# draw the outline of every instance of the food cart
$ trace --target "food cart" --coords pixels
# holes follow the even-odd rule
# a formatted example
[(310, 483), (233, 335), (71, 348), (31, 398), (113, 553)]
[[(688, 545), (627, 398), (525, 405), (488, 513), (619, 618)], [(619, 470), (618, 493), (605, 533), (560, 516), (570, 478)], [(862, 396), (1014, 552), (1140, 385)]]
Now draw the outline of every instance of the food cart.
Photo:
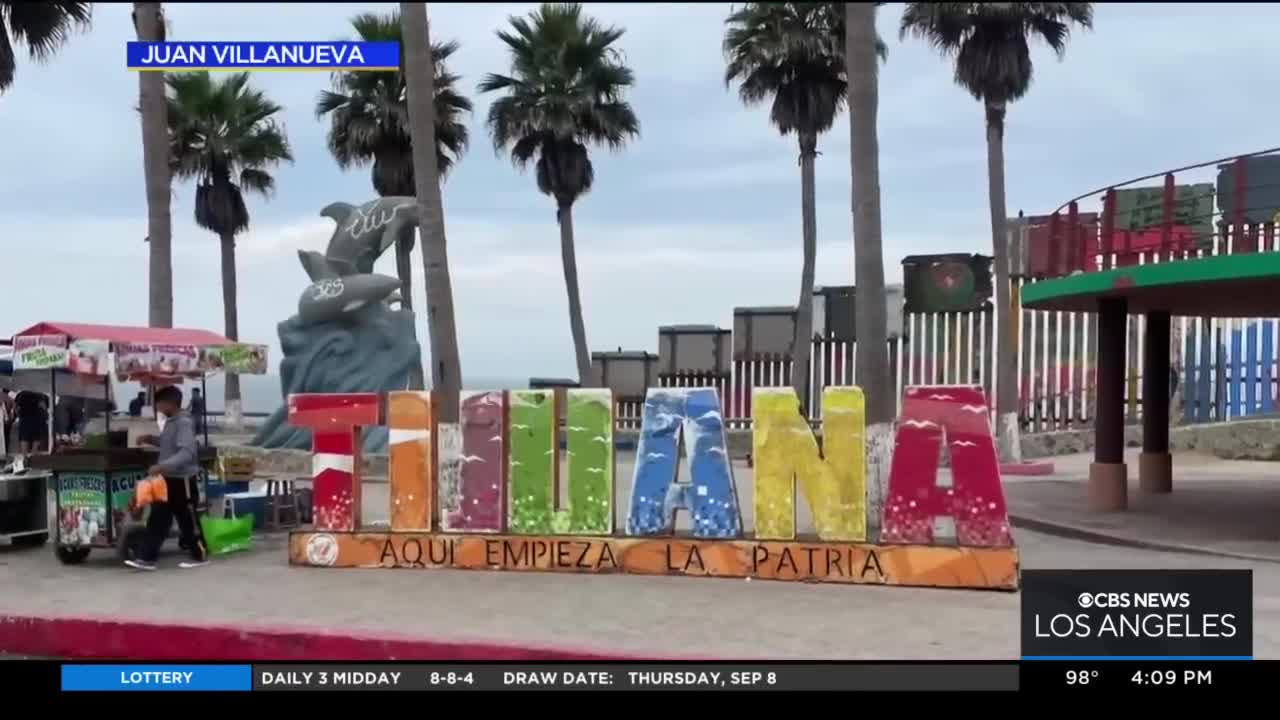
[[(0, 545), (39, 545), (47, 541), (50, 532), (48, 502), (53, 476), (51, 471), (31, 468), (24, 458), (18, 456), (17, 448), (0, 443)], [(14, 373), (9, 340), (0, 341), (0, 351), (5, 355), (0, 360), (0, 387), (16, 393), (31, 392), (52, 397), (55, 384), (63, 395), (75, 397), (97, 397), (100, 405), (105, 392), (104, 378), (97, 379), (69, 374), (65, 369), (43, 372), (30, 372)], [(53, 443), (52, 422), (54, 413), (50, 413), (49, 442)], [(13, 428), (15, 437), (17, 429), (16, 423)]]
[[(208, 331), (42, 322), (13, 336), (15, 373), (47, 371), (55, 383), (59, 369), (80, 376), (107, 378), (113, 369), (118, 380), (138, 382), (150, 388), (198, 379), (203, 387), (208, 373), (226, 371), (242, 374), (265, 374), (267, 355), (266, 346), (237, 343)], [(131, 521), (130, 505), (136, 485), (158, 458), (154, 450), (124, 447), (117, 433), (113, 438), (108, 411), (106, 442), (93, 448), (63, 445), (50, 454), (33, 456), (28, 461), (31, 468), (52, 472), (55, 504), (56, 555), (62, 562), (72, 564), (84, 561), (93, 548), (115, 548), (127, 557), (142, 528)], [(216, 461), (216, 450), (209, 445), (207, 417), (199, 460), (206, 471)], [(205, 499), (205, 474), (201, 475), (200, 497)]]

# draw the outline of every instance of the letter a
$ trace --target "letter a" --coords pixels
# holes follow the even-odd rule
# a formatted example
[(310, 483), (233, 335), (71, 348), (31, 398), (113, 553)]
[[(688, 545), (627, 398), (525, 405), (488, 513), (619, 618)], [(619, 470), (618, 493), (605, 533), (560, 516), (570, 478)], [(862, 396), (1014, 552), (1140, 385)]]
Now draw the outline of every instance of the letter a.
[[(883, 516), (882, 541), (888, 543), (933, 544), (935, 518), (953, 517), (958, 544), (974, 546), (1012, 546), (1012, 542), (991, 427), (990, 412), (981, 386), (931, 386), (909, 388), (905, 391), (901, 416), (898, 423)], [(941, 488), (937, 483), (941, 443), (947, 440), (951, 463), (952, 488)]]
[(288, 415), (290, 424), (312, 429), (312, 452), (313, 512), (315, 529), (329, 531), (355, 531), (360, 521), (361, 486), (359, 473), (361, 449), (359, 428), (379, 423), (379, 398), (375, 393), (352, 394), (298, 394), (289, 396)]
[(400, 391), (387, 394), (387, 423), (389, 430), (389, 477), (390, 522), (392, 531), (414, 530), (431, 531), (435, 505), (435, 469), (432, 455), (432, 396), (430, 391)]
[(859, 387), (827, 387), (823, 393), (823, 455), (808, 423), (801, 415), (797, 396), (792, 388), (760, 388), (754, 390), (752, 399), (755, 537), (759, 539), (790, 540), (795, 538), (795, 496), (797, 476), (812, 513), (819, 538), (828, 541), (862, 542), (866, 537), (865, 431), (864, 395)]
[[(676, 510), (691, 510), (694, 537), (733, 538), (740, 536), (741, 523), (731, 465), (727, 456), (724, 425), (717, 391), (713, 388), (657, 388), (648, 390), (636, 456), (631, 502), (627, 524), (627, 534), (633, 536), (669, 534), (674, 531)], [(690, 477), (690, 484), (676, 483), (682, 430), (685, 438)]]

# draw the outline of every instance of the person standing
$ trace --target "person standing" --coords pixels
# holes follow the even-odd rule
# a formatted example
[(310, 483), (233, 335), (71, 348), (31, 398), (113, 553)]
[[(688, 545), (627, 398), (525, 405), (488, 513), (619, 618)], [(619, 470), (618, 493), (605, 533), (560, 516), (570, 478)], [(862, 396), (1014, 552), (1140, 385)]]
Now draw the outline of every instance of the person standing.
[(191, 399), (189, 405), (189, 412), (194, 422), (195, 432), (199, 435), (205, 431), (206, 415), (205, 401), (199, 389), (193, 389)]
[(56, 436), (72, 436), (78, 434), (83, 427), (84, 415), (83, 400), (61, 394), (56, 400), (54, 408), (54, 431)]
[(182, 408), (182, 391), (174, 386), (167, 386), (156, 392), (154, 399), (157, 416), (163, 419), (161, 435), (139, 438), (144, 444), (159, 445), (159, 461), (148, 470), (148, 476), (164, 476), (168, 500), (152, 504), (146, 526), (146, 536), (136, 558), (125, 561), (127, 566), (142, 570), (156, 570), (159, 551), (175, 518), (179, 528), (181, 546), (189, 550), (192, 559), (179, 564), (183, 568), (199, 567), (208, 563), (207, 546), (202, 535), (196, 511), (198, 500), (197, 478), (200, 472), (194, 424), (190, 414)]
[(10, 445), (13, 441), (12, 430), (16, 417), (16, 406), (9, 388), (0, 389), (0, 432), (4, 432), (0, 439), (0, 456), (9, 454)]
[(128, 406), (128, 416), (131, 418), (141, 418), (143, 409), (146, 405), (146, 392), (139, 392), (135, 398), (131, 400)]
[(39, 451), (46, 446), (49, 434), (49, 416), (47, 399), (43, 394), (30, 391), (21, 391), (15, 399), (17, 412), (19, 453), (24, 455)]

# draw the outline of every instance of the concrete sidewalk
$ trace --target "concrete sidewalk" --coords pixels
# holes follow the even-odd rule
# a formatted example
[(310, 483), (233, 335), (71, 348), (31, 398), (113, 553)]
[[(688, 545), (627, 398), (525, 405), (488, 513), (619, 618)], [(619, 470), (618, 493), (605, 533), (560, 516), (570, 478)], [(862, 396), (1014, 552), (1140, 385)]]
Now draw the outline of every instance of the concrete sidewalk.
[[(47, 549), (0, 550), (0, 616), (93, 617), (115, 620), (205, 624), (374, 637), (429, 642), (547, 648), (576, 653), (664, 658), (679, 657), (829, 659), (1016, 658), (1019, 646), (1019, 595), (1005, 592), (832, 585), (674, 577), (426, 570), (343, 570), (287, 567), (283, 535), (258, 539), (255, 551), (226, 557), (198, 571), (177, 570), (178, 554), (164, 556), (158, 573), (140, 573), (121, 568), (105, 552), (81, 566), (61, 566)], [(1255, 570), (1255, 655), (1280, 659), (1280, 564), (1207, 560), (1203, 557), (1103, 546), (1019, 530), (1015, 536), (1028, 568), (1163, 568), (1240, 567)], [(0, 652), (6, 651), (0, 623)]]
[(1122, 512), (1094, 512), (1087, 507), (1086, 482), (1091, 455), (1079, 454), (1054, 458), (1055, 473), (1041, 478), (1005, 478), (1006, 497), (1015, 525), (1085, 539), (1150, 548), (1211, 554), (1250, 560), (1280, 562), (1280, 463), (1225, 460), (1197, 453), (1179, 453), (1174, 456), (1173, 493), (1161, 495), (1144, 494), (1137, 488), (1137, 450), (1130, 450), (1126, 459), (1130, 467), (1129, 510)]
[[(100, 618), (114, 621), (216, 625), (223, 637), (241, 627), (246, 654), (254, 651), (255, 631), (366, 639), (376, 647), (434, 647), (439, 652), (465, 652), (479, 644), (580, 654), (651, 658), (928, 659), (1015, 658), (1019, 650), (1019, 595), (1005, 592), (834, 585), (680, 577), (505, 572), (291, 568), (287, 565), (284, 534), (257, 537), (254, 551), (221, 558), (205, 569), (180, 571), (172, 548), (157, 573), (138, 573), (120, 567), (109, 552), (97, 552), (82, 566), (59, 565), (50, 548), (0, 549), (0, 618)], [(1280, 563), (1225, 559), (1085, 542), (1016, 529), (1024, 568), (1249, 568), (1255, 572), (1255, 656), (1280, 659)], [(1057, 458), (1058, 475), (1005, 480), (1014, 514), (1031, 509), (1047, 516), (1054, 507), (1070, 508), (1088, 459)], [(1197, 481), (1213, 491), (1222, 467), (1178, 457), (1173, 498), (1193, 496)], [(1262, 501), (1270, 465), (1253, 463), (1238, 474), (1256, 483), (1260, 493), (1251, 501), (1259, 519), (1278, 517)], [(386, 484), (365, 483), (365, 523), (386, 521)], [(631, 467), (618, 462), (618, 514), (624, 516)], [(734, 464), (740, 498), (752, 498), (750, 470)], [(1159, 513), (1130, 512), (1117, 525), (1147, 516), (1150, 528), (1167, 522)], [(40, 654), (36, 648), (5, 647), (5, 623), (0, 620), (0, 651)], [(806, 507), (799, 502), (799, 529), (812, 527)], [(209, 651), (194, 638), (184, 645), (194, 655)], [(1262, 525), (1251, 525), (1255, 543), (1267, 543)], [(751, 527), (750, 502), (743, 503), (745, 526)], [(1196, 521), (1195, 504), (1178, 521)]]

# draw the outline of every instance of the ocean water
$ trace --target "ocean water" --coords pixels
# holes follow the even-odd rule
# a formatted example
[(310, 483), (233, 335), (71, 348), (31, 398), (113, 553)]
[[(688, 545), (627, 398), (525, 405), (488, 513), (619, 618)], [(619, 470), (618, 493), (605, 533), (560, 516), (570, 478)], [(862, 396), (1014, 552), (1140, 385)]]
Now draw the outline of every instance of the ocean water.
[[(279, 377), (275, 375), (241, 376), (241, 390), (243, 410), (247, 413), (271, 413), (283, 405)], [(464, 382), (464, 389), (515, 389), (528, 387), (528, 378), (486, 378), (479, 377)], [(210, 377), (206, 382), (209, 399), (208, 410), (217, 413), (223, 409), (224, 391), (223, 379), (221, 375)], [(119, 406), (124, 407), (140, 389), (135, 383), (118, 383), (116, 390)], [(189, 382), (183, 387), (184, 395), (189, 396), (191, 388), (200, 388), (199, 381)]]

